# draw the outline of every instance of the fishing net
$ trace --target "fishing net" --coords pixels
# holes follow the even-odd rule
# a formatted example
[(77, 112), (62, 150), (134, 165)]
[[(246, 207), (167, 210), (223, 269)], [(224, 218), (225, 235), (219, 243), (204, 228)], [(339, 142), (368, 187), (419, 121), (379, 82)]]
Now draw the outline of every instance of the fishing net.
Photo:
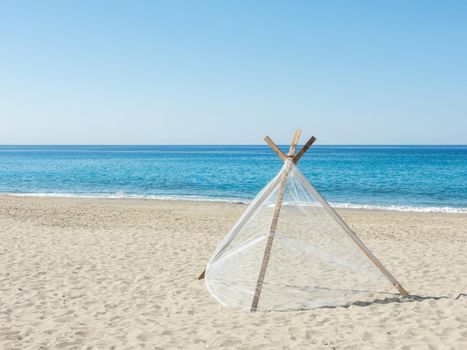
[(287, 161), (279, 173), (253, 200), (240, 219), (216, 249), (206, 269), (206, 285), (211, 294), (223, 305), (250, 311), (297, 310), (348, 305), (357, 301), (365, 301), (374, 298), (376, 292), (388, 292), (391, 286), (388, 280), (350, 236), (328, 205), (292, 162)]

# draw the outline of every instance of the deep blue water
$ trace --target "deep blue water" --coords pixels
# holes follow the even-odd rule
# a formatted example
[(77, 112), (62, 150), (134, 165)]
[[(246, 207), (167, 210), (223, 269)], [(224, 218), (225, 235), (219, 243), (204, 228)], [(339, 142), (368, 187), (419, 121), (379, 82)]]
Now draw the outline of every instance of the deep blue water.
[[(81, 195), (120, 197), (142, 196), (168, 198), (197, 198), (248, 201), (281, 169), (282, 162), (268, 146), (0, 146), (0, 192), (20, 194)], [(438, 210), (455, 211), (449, 208), (467, 208), (467, 146), (314, 146), (301, 160), (299, 166), (304, 174), (329, 201), (340, 205), (377, 206), (427, 210), (434, 208)]]

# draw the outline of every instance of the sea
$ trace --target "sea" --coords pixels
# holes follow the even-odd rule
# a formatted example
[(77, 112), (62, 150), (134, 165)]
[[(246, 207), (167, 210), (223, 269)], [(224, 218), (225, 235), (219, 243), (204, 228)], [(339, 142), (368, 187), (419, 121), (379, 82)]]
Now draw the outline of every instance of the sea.
[[(225, 201), (248, 203), (282, 167), (282, 161), (267, 145), (237, 146), (168, 146), (98, 146), (86, 145), (82, 146), (0, 146), (0, 193), (15, 195), (41, 196), (131, 198)], [(299, 168), (323, 196), (336, 207), (436, 212), (467, 213), (467, 146), (313, 146), (300, 161)]]

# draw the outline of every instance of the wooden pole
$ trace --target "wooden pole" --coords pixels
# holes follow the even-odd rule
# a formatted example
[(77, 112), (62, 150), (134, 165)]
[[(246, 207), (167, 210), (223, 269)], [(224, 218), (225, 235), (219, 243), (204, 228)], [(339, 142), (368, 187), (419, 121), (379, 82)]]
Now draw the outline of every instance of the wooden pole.
[(316, 140), (316, 139), (313, 135), (303, 146), (295, 156), (293, 159), (294, 164), (297, 164), (300, 159), (308, 150), (313, 144)]
[(329, 204), (316, 190), (302, 174), (298, 172), (297, 174), (303, 183), (305, 187), (315, 198), (318, 201), (322, 204), (324, 208), (340, 225), (345, 231), (351, 239), (362, 251), (370, 260), (384, 275), (390, 282), (399, 292), (403, 296), (408, 296), (409, 294), (395, 278), (366, 246), (346, 223)]
[(266, 136), (264, 139), (267, 144), (271, 147), (282, 160), (286, 161), (287, 159), (287, 157), (279, 148), (272, 140), (269, 136)]
[(250, 311), (255, 312), (257, 308), (262, 289), (263, 284), (268, 265), (269, 260), (276, 231), (279, 217), (287, 182), (289, 172), (293, 162), (293, 158), (297, 144), (301, 134), (301, 131), (297, 130), (295, 134), (288, 153), (286, 162), (288, 162), (286, 167), (282, 172), (280, 186), (278, 196), (276, 202), (272, 221), (266, 244), (265, 250), (258, 278)]

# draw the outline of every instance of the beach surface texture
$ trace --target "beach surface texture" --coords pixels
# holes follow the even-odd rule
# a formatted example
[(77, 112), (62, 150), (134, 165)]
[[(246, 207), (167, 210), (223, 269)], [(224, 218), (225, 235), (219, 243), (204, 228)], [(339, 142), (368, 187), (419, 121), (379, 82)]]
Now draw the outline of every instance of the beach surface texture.
[(467, 349), (467, 214), (397, 212), (342, 209), (338, 211), (366, 244), (399, 280), (412, 296), (404, 299), (395, 296), (361, 305), (292, 312), (248, 313), (223, 307), (208, 292), (203, 281), (197, 279), (217, 245), (245, 209), (245, 204), (159, 200), (22, 197), (0, 195), (0, 349), (222, 349)]

